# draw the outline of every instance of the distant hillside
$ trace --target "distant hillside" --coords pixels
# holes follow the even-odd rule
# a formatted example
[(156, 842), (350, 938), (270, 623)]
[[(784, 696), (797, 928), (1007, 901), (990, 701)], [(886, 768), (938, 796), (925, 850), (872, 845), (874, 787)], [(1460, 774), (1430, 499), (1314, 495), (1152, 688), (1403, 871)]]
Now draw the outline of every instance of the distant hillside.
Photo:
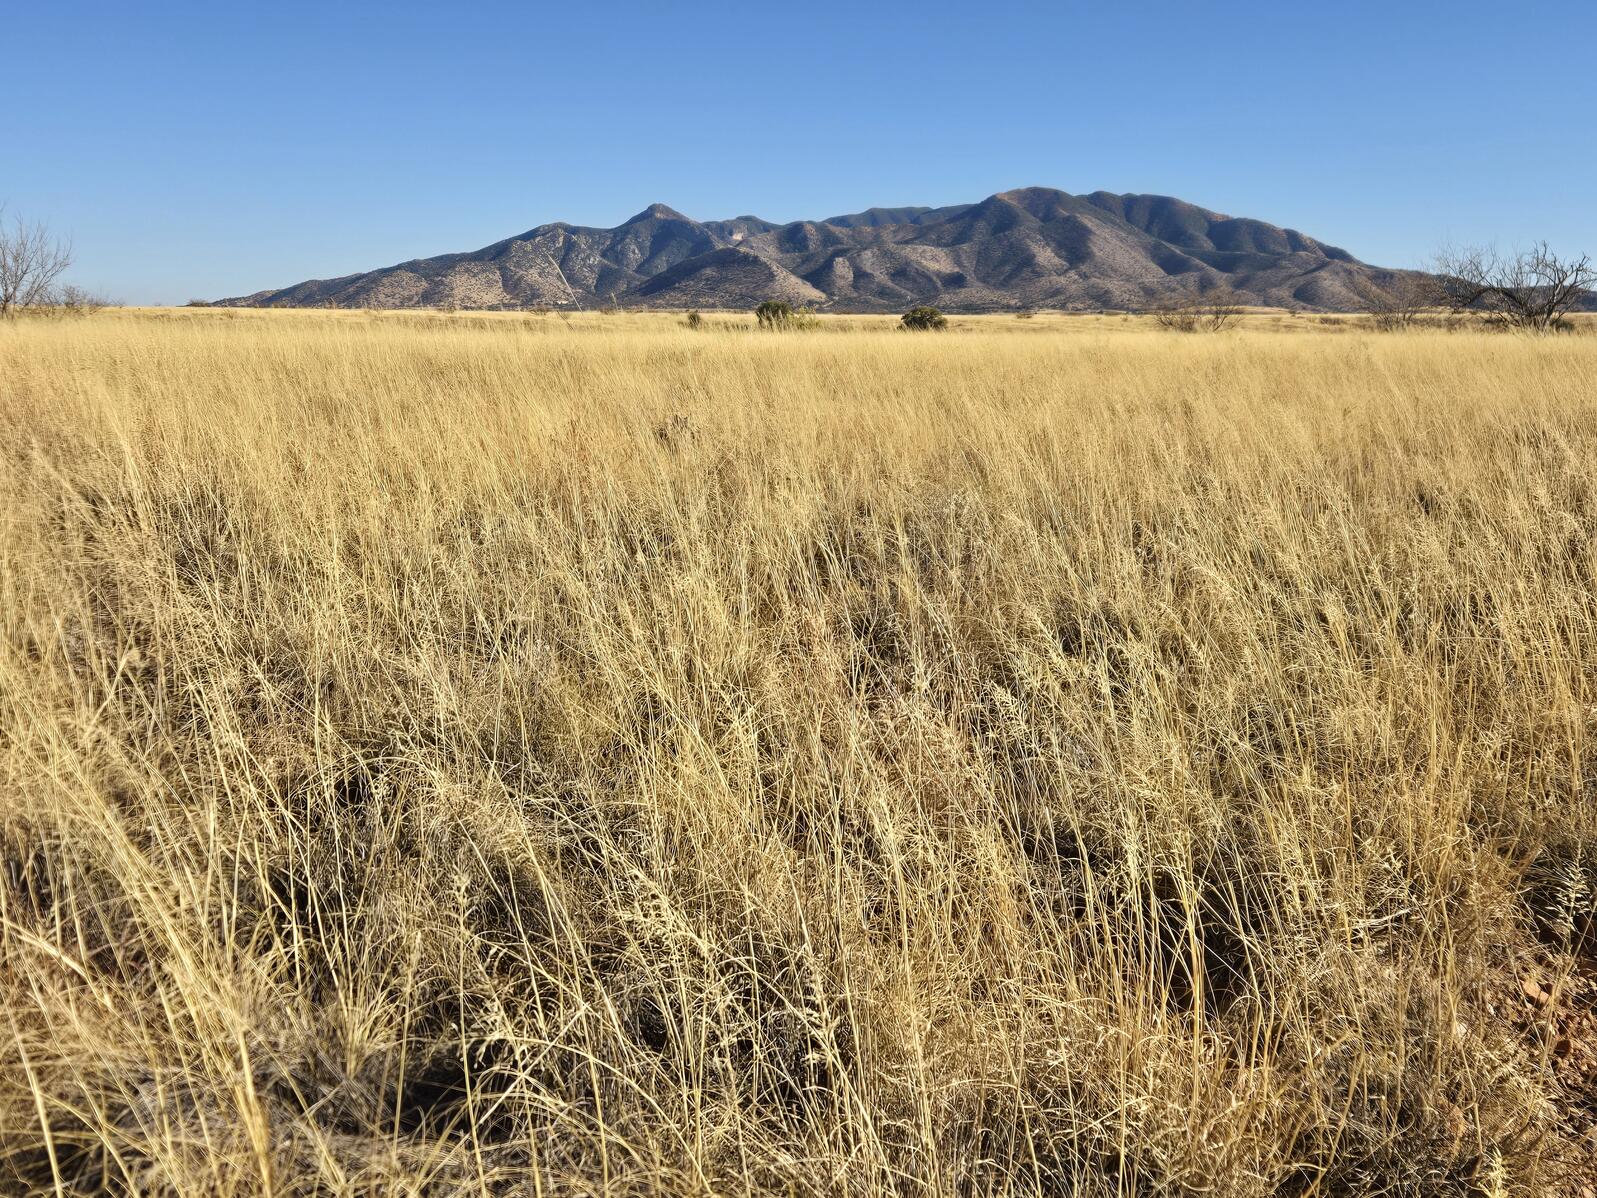
[(477, 251), (410, 261), (378, 270), (220, 301), (230, 306), (441, 307), (496, 309), (603, 306), (741, 308), (771, 297), (844, 312), (896, 311), (921, 302), (964, 313), (1025, 308), (1141, 308), (1197, 290), (1229, 287), (1250, 304), (1332, 310), (1357, 308), (1359, 283), (1393, 276), (1304, 234), (1256, 220), (1225, 216), (1170, 197), (1097, 192), (1083, 197), (1042, 187), (1001, 192), (978, 203), (940, 208), (872, 208), (860, 213), (779, 225), (751, 216), (701, 223), (656, 203), (613, 230), (549, 223)]

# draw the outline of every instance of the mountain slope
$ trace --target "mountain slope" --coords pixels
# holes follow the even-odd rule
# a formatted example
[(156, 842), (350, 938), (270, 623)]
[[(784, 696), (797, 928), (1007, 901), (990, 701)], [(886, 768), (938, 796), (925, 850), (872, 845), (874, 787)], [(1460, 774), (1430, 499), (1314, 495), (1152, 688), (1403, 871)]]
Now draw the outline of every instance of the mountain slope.
[(852, 214), (779, 225), (751, 216), (701, 223), (657, 203), (612, 230), (549, 223), (472, 253), (442, 255), (342, 278), (317, 280), (220, 302), (232, 306), (435, 307), (495, 308), (631, 306), (644, 307), (745, 307), (771, 297), (838, 311), (889, 311), (926, 302), (957, 312), (1032, 308), (1141, 308), (1199, 290), (1231, 288), (1247, 303), (1332, 310), (1357, 307), (1360, 285), (1395, 273), (1361, 263), (1346, 251), (1263, 221), (1222, 215), (1170, 197), (1096, 192), (1084, 197), (1041, 187), (997, 193), (978, 203), (936, 208), (874, 208)]

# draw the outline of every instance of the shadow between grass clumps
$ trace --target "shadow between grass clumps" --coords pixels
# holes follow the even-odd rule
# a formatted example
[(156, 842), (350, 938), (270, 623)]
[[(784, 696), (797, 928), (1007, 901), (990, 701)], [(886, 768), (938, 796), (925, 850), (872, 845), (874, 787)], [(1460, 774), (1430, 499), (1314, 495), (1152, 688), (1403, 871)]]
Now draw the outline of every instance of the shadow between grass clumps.
[[(250, 901), (258, 926), (281, 946), (299, 1009), (313, 1016), (337, 999), (340, 979), (352, 961), (393, 988), (392, 1009), (406, 1012), (399, 1040), (365, 1056), (352, 1071), (337, 1051), (336, 1029), (296, 1038), (265, 1088), (295, 1113), (341, 1134), (396, 1132), (416, 1138), (448, 1139), (470, 1134), (479, 1142), (503, 1142), (517, 1131), (508, 1101), (531, 1071), (508, 1038), (472, 1031), (480, 1021), (478, 990), (526, 972), (527, 958), (548, 959), (555, 949), (555, 925), (538, 878), (505, 855), (470, 844), (471, 830), (427, 818), (422, 804), (379, 767), (361, 764), (307, 777), (285, 787), (285, 801), (304, 822), (285, 853), (253, 863), (261, 883)], [(419, 976), (410, 979), (406, 946), (448, 927), (470, 960), (423, 962)], [(457, 893), (420, 909), (406, 887), (414, 879), (456, 878)]]
[(60, 834), (19, 819), (0, 819), (0, 889), (4, 890), (3, 912), (15, 929), (38, 937), (41, 943), (63, 946), (59, 959), (75, 982), (98, 978), (132, 987), (149, 980), (152, 965), (148, 944), (133, 918), (133, 907), (118, 880)]
[[(385, 891), (396, 877), (458, 878), (462, 945), (471, 955), (465, 971), (435, 967), (394, 1004), (408, 1009), (403, 1036), (348, 1065), (335, 1026), (308, 1029), (288, 1044), (263, 1090), (294, 1115), (340, 1135), (396, 1133), (411, 1140), (514, 1146), (557, 1110), (615, 1127), (645, 1115), (632, 1079), (656, 1070), (698, 1082), (762, 1122), (802, 1124), (834, 1102), (840, 1072), (854, 1067), (852, 1024), (829, 1005), (825, 966), (768, 930), (735, 926), (712, 960), (674, 963), (670, 953), (625, 952), (626, 937), (613, 927), (558, 924), (539, 878), (505, 858), (427, 826), (393, 780), (368, 765), (303, 779), (285, 789), (304, 824), (296, 842), (312, 855), (265, 863), (256, 916), (290, 953), (300, 1005), (313, 1019), (336, 998), (340, 961), (358, 953), (367, 973), (394, 978), (400, 971), (397, 929), (384, 926)], [(583, 849), (585, 818), (576, 804), (550, 847), (566, 901), (591, 889), (597, 915), (614, 906), (600, 842)], [(545, 1024), (570, 1029), (551, 1041), (534, 1031)], [(574, 974), (565, 969), (575, 951), (583, 962)], [(340, 942), (357, 928), (357, 945)]]

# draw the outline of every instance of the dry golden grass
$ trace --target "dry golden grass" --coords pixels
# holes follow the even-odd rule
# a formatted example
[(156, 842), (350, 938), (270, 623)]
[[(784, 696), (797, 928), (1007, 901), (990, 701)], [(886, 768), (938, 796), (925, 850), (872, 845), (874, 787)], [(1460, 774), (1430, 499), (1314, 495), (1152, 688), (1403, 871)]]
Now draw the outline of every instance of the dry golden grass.
[(1181, 338), (1113, 317), (961, 320), (942, 337), (841, 321), (849, 336), (753, 334), (720, 317), (696, 334), (670, 316), (483, 317), (205, 312), (0, 327), (0, 1192), (8, 1195), (1125, 1194), (1580, 1194), (1597, 1147), (1593, 931), (1597, 846), (1597, 338), (1279, 332)]

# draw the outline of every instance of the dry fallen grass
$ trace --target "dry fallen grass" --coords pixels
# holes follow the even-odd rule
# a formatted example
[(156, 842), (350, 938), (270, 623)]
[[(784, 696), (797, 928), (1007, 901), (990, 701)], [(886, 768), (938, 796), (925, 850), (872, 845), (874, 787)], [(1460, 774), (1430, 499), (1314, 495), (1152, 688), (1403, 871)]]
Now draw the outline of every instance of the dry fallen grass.
[(1201, 339), (1095, 324), (965, 320), (952, 334), (752, 335), (722, 323), (692, 334), (667, 317), (465, 319), (205, 313), (162, 319), (110, 313), (90, 321), (0, 327), (0, 1192), (8, 1195), (1149, 1194), (1297, 1195), (1582, 1193), (1597, 1149), (1597, 810), (1597, 337), (1244, 333)]

